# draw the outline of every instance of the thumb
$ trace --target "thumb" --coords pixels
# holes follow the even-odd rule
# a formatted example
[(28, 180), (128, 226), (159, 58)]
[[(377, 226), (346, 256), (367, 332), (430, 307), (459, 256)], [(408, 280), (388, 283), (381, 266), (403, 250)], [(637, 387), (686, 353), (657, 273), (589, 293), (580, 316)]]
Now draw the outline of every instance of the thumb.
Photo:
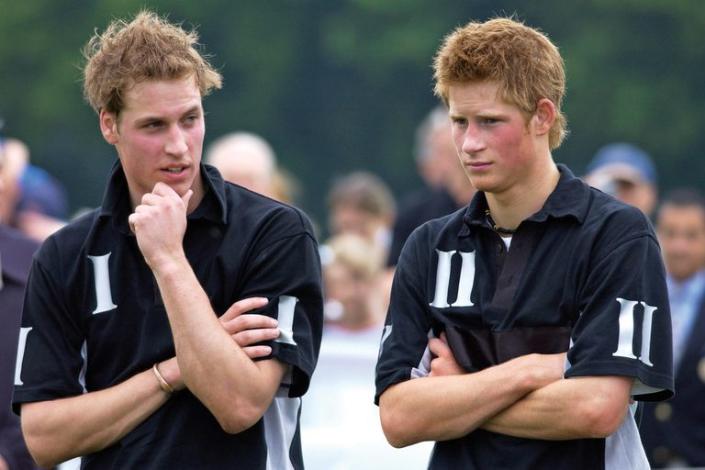
[(447, 355), (448, 348), (440, 339), (436, 338), (430, 338), (428, 345), (430, 351), (434, 356), (439, 357)]

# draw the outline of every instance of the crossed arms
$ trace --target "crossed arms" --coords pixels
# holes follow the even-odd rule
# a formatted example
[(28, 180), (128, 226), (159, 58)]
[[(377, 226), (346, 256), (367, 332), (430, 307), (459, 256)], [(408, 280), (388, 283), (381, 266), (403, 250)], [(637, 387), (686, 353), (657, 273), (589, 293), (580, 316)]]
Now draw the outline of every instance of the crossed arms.
[[(186, 209), (191, 192), (181, 198), (168, 186), (158, 183), (152, 193), (146, 194), (130, 219), (140, 250), (155, 276), (167, 313), (174, 340), (176, 356), (158, 365), (166, 381), (177, 391), (187, 387), (213, 414), (225, 432), (237, 433), (250, 427), (260, 419), (270, 404), (287, 367), (276, 359), (257, 361), (251, 359), (268, 355), (272, 350), (266, 346), (251, 346), (255, 343), (276, 338), (279, 333), (275, 320), (265, 316), (240, 314), (267, 304), (267, 299), (253, 298), (237, 302), (221, 318), (217, 318), (184, 253), (182, 243), (186, 227)], [(98, 451), (115, 443), (148, 417), (169, 399), (169, 394), (163, 391), (152, 370), (146, 370), (113, 387), (73, 397), (23, 404), (21, 416), (23, 430), (30, 453), (41, 466), (51, 466), (73, 457)]]
[(394, 447), (402, 447), (426, 440), (439, 441), (459, 438), (479, 428), (517, 437), (553, 440), (604, 437), (615, 432), (623, 420), (628, 409), (632, 379), (617, 376), (563, 378), (565, 354), (529, 354), (474, 373), (466, 373), (456, 362), (444, 338), (431, 338), (429, 348), (436, 357), (431, 362), (430, 376), (398, 383), (388, 388), (379, 398), (380, 415), (385, 436)]

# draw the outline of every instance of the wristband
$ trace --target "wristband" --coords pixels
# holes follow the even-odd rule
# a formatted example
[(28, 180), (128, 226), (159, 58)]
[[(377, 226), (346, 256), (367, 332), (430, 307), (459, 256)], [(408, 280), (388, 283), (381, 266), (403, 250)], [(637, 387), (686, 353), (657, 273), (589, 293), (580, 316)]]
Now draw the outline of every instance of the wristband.
[(174, 391), (173, 387), (167, 382), (161, 374), (158, 368), (158, 363), (155, 363), (152, 368), (154, 374), (158, 381), (160, 389), (165, 392), (169, 394), (173, 393)]

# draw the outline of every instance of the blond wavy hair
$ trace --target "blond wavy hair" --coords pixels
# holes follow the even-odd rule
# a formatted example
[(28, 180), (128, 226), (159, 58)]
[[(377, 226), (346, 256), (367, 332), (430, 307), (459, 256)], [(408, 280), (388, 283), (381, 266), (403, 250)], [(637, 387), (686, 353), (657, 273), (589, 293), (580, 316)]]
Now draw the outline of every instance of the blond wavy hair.
[(171, 23), (152, 12), (143, 9), (129, 23), (123, 20), (113, 20), (101, 35), (97, 30), (82, 50), (86, 60), (83, 76), (84, 96), (93, 109), (98, 113), (102, 110), (118, 115), (124, 106), (123, 98), (126, 92), (138, 83), (149, 80), (163, 80), (180, 79), (193, 75), (202, 97), (207, 95), (211, 90), (222, 86), (222, 77), (209, 63), (199, 51), (198, 36), (195, 31), (186, 31), (180, 26)]

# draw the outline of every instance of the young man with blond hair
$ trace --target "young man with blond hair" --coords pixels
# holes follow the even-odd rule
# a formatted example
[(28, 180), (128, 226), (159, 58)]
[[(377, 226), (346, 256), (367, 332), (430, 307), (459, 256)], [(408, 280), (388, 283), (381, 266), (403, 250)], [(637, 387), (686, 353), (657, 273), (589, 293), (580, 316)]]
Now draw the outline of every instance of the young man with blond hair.
[(435, 59), (436, 93), (448, 104), (453, 138), (463, 169), (478, 192), (467, 208), (421, 226), (407, 241), (398, 264), (377, 369), (377, 395), (383, 427), (389, 442), (399, 447), (426, 440), (437, 441), (429, 468), (492, 468), (639, 469), (648, 467), (630, 408), (630, 400), (660, 400), (672, 395), (670, 320), (663, 266), (654, 232), (642, 213), (588, 187), (564, 166), (555, 164), (550, 152), (558, 147), (566, 133), (561, 107), (565, 86), (563, 62), (557, 49), (544, 34), (513, 19), (499, 18), (480, 23), (471, 22), (447, 36)]
[[(37, 255), (29, 279), (19, 343), (14, 398), (29, 450), (43, 467), (77, 456), (83, 456), (83, 468), (302, 468), (298, 426), (301, 395), (306, 391), (320, 347), (322, 304), (317, 246), (308, 219), (299, 211), (223, 181), (216, 170), (200, 163), (205, 129), (202, 97), (221, 85), (221, 77), (197, 51), (197, 36), (148, 12), (141, 12), (130, 22), (114, 21), (103, 34), (95, 34), (86, 48), (84, 88), (87, 99), (98, 114), (103, 139), (115, 147), (119, 161), (113, 166), (102, 206), (49, 238)], [(259, 315), (241, 315), (256, 308)]]

